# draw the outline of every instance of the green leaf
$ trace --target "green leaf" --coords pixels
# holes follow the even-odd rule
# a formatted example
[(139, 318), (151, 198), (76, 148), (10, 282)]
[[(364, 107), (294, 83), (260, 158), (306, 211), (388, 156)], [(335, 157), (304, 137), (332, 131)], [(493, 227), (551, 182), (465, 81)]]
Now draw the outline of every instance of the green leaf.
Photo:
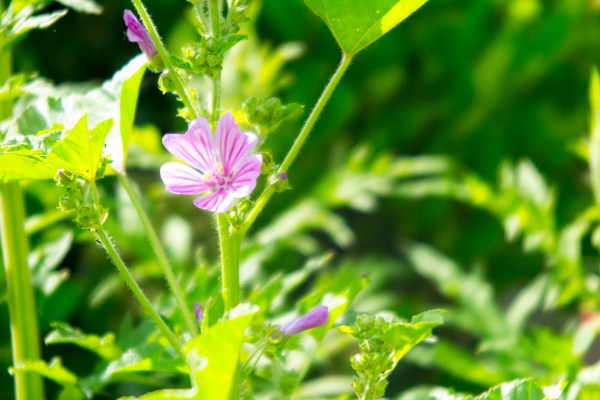
[(70, 249), (73, 241), (73, 235), (71, 231), (67, 230), (60, 236), (57, 239), (43, 243), (30, 252), (28, 262), (32, 269), (32, 280), (35, 286), (41, 289), (41, 290), (47, 297), (54, 292), (58, 286), (68, 278), (69, 272), (67, 269), (55, 270), (60, 264)]
[(86, 87), (71, 85), (54, 86), (44, 80), (36, 80), (21, 87), (27, 96), (28, 101), (23, 107), (24, 111), (17, 119), (16, 129), (9, 132), (13, 135), (29, 135), (33, 132), (50, 129), (55, 123), (69, 129), (75, 126), (80, 120), (83, 114), (87, 113), (90, 125), (95, 125), (111, 118), (114, 122), (106, 138), (104, 153), (110, 155), (112, 162), (109, 167), (119, 172), (124, 171), (129, 139), (133, 124), (139, 88), (147, 63), (144, 55), (140, 54), (129, 62), (109, 80), (104, 82), (100, 87)]
[(116, 73), (112, 79), (103, 85), (103, 90), (108, 90), (114, 93), (120, 93), (118, 99), (118, 107), (119, 113), (111, 117), (115, 119), (115, 128), (110, 131), (106, 143), (106, 153), (111, 155), (112, 163), (110, 167), (121, 173), (124, 172), (128, 151), (129, 136), (133, 126), (139, 91), (140, 84), (143, 76), (146, 70), (147, 63), (144, 55), (142, 54), (132, 60), (124, 67)]
[(468, 396), (466, 400), (547, 400), (556, 399), (557, 397), (546, 396), (543, 389), (531, 379), (523, 379), (501, 384), (491, 389), (485, 393), (475, 397)]
[(77, 384), (77, 376), (63, 366), (60, 359), (55, 357), (51, 360), (49, 364), (42, 360), (31, 361), (27, 361), (20, 366), (16, 367), (14, 369), (32, 372), (36, 372), (49, 379), (63, 386), (73, 386)]
[(113, 124), (113, 120), (109, 119), (97, 124), (92, 130), (88, 130), (87, 115), (84, 115), (75, 126), (74, 128), (67, 132), (63, 139), (55, 144), (48, 155), (48, 164), (52, 167), (55, 172), (59, 169), (69, 170), (78, 174), (90, 182), (95, 180), (97, 171), (100, 165), (102, 155), (102, 151), (106, 137)]
[(45, 344), (70, 343), (91, 351), (97, 354), (101, 357), (107, 360), (112, 360), (118, 357), (122, 351), (115, 343), (115, 334), (109, 333), (101, 337), (93, 334), (87, 334), (78, 329), (72, 327), (65, 323), (59, 322), (52, 323), (53, 330), (45, 337)]
[(239, 360), (241, 348), (244, 338), (244, 333), (250, 324), (257, 311), (256, 307), (243, 304), (231, 311), (231, 315), (240, 315), (231, 319), (225, 320), (203, 330), (202, 334), (189, 341), (184, 347), (188, 364), (191, 370), (190, 377), (192, 384), (192, 389), (170, 389), (157, 391), (141, 396), (137, 400), (156, 400), (169, 399), (173, 400), (194, 399), (229, 400), (231, 396), (233, 377), (238, 374)]
[(396, 361), (400, 360), (409, 350), (431, 335), (432, 329), (443, 324), (443, 310), (430, 310), (417, 315), (412, 318), (410, 323), (406, 322), (395, 322), (382, 336), (382, 340), (390, 345), (394, 349), (395, 353)]
[(345, 0), (305, 0), (306, 5), (326, 23), (340, 46), (344, 53), (351, 55), (356, 54), (389, 31), (421, 7), (428, 0), (355, 0), (351, 1)]

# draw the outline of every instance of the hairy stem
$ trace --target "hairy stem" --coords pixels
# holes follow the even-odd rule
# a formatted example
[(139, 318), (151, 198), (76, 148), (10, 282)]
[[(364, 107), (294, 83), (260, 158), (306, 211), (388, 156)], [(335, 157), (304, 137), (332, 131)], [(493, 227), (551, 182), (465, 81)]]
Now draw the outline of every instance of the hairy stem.
[(224, 300), (226, 310), (230, 310), (239, 304), (240, 295), (239, 272), (240, 253), (241, 243), (243, 237), (239, 231), (230, 231), (230, 225), (224, 214), (218, 214), (217, 219), (221, 255), (222, 273), (222, 293)]
[[(213, 77), (212, 80), (213, 87), (212, 94), (211, 121), (210, 121), (213, 128), (216, 126), (219, 116), (221, 84), (221, 76), (220, 73), (218, 75)], [(220, 28), (221, 20), (221, 0), (209, 0), (209, 6), (212, 34), (213, 38), (218, 38), (221, 33), (221, 26)]]
[[(295, 141), (278, 169), (280, 173), (288, 171), (313, 128), (320, 115), (350, 64), (352, 60), (352, 55), (343, 54), (340, 64), (330, 79), (316, 103), (315, 106), (305, 122)], [(245, 233), (249, 229), (270, 199), (275, 192), (272, 186), (268, 186), (258, 198), (239, 231)]]
[[(28, 261), (28, 240), (25, 231), (25, 208), (22, 190), (18, 182), (0, 184), (0, 206), (2, 245), (5, 276), (7, 286), (6, 291), (9, 310), (13, 365), (18, 367), (27, 361), (38, 360), (40, 356), (40, 342), (36, 308)], [(16, 400), (44, 399), (44, 389), (41, 376), (36, 373), (16, 369), (14, 373), (15, 389), (15, 396)], [(6, 48), (0, 51), (0, 86), (4, 84), (10, 77), (12, 73), (12, 61), (10, 51)], [(12, 117), (12, 104), (10, 99), (0, 100), (0, 121)], [(0, 0), (0, 15), (4, 10), (4, 2)]]
[(150, 16), (141, 0), (132, 0), (133, 4), (141, 18), (143, 23), (148, 31), (152, 40), (156, 47), (159, 55), (173, 80), (174, 87), (177, 93), (188, 110), (191, 119), (195, 119), (201, 114), (199, 105), (195, 100), (186, 84), (176, 70), (171, 60), (168, 52), (162, 41), (154, 24)]
[(142, 290), (137, 283), (117, 251), (113, 243), (108, 236), (103, 227), (96, 228), (93, 232), (117, 268), (120, 274), (142, 307), (179, 355), (185, 361), (185, 357), (181, 349), (181, 345), (177, 338), (164, 321), (158, 314)]
[(198, 335), (197, 325), (192, 317), (191, 308), (186, 304), (182, 289), (178, 283), (172, 268), (169, 262), (165, 251), (151, 222), (142, 205), (138, 194), (125, 174), (118, 174), (118, 178), (128, 195), (146, 232), (146, 234), (162, 268), (163, 273), (179, 307), (190, 332), (194, 336)]

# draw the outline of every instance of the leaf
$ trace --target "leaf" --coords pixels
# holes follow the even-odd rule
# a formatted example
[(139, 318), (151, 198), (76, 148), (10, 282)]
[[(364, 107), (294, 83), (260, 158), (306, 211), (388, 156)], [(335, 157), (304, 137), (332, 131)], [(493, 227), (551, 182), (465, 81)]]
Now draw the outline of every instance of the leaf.
[(395, 322), (382, 336), (382, 340), (390, 345), (395, 351), (396, 362), (400, 360), (409, 350), (431, 335), (432, 329), (443, 324), (443, 310), (430, 310), (417, 315), (412, 318), (410, 323), (406, 322)]
[(69, 170), (78, 174), (90, 182), (95, 180), (97, 171), (100, 165), (102, 155), (102, 151), (106, 137), (113, 124), (113, 120), (109, 119), (102, 122), (97, 125), (90, 131), (87, 126), (87, 115), (84, 115), (75, 126), (74, 128), (67, 132), (63, 139), (55, 144), (48, 155), (48, 164), (52, 167), (55, 172), (59, 169)]
[(111, 155), (112, 163), (110, 167), (120, 173), (124, 172), (128, 151), (129, 136), (133, 126), (138, 97), (139, 89), (142, 78), (146, 70), (147, 63), (144, 55), (142, 54), (135, 58), (113, 76), (112, 80), (103, 85), (104, 89), (119, 93), (119, 113), (113, 116), (117, 129), (112, 129), (109, 133), (106, 143), (106, 153)]
[(56, 270), (70, 249), (73, 241), (73, 233), (68, 230), (55, 240), (43, 243), (30, 252), (28, 262), (32, 269), (32, 280), (35, 286), (39, 287), (47, 297), (54, 292), (58, 286), (68, 278), (70, 272), (66, 269)]
[(28, 95), (28, 103), (23, 106), (24, 112), (17, 118), (16, 131), (9, 131), (13, 135), (30, 135), (44, 129), (49, 129), (54, 124), (59, 124), (69, 129), (75, 126), (80, 120), (83, 114), (87, 113), (89, 124), (94, 125), (111, 118), (114, 122), (106, 138), (104, 153), (111, 156), (110, 168), (119, 172), (124, 171), (129, 139), (133, 124), (139, 88), (147, 64), (145, 55), (141, 54), (130, 61), (109, 80), (104, 82), (100, 87), (66, 85), (54, 86), (43, 80), (36, 80), (22, 86), (22, 90)]
[(475, 397), (468, 396), (466, 400), (549, 400), (556, 399), (556, 397), (548, 397), (544, 394), (544, 390), (536, 383), (531, 379), (523, 379), (501, 384), (491, 389), (485, 393)]
[(46, 157), (48, 151), (54, 143), (58, 142), (61, 136), (61, 132), (52, 132), (39, 136), (19, 136), (11, 139), (0, 145), (0, 182), (4, 182), (18, 180), (41, 179), (49, 179), (53, 177), (55, 172), (47, 163)]
[(87, 334), (78, 329), (72, 327), (65, 323), (59, 322), (52, 323), (53, 330), (45, 337), (45, 344), (70, 343), (91, 351), (97, 354), (101, 357), (107, 360), (112, 360), (118, 357), (122, 352), (120, 348), (115, 344), (115, 334), (109, 333), (101, 337), (93, 334)]
[(354, 55), (385, 34), (421, 7), (428, 0), (355, 0), (351, 1), (345, 0), (305, 0), (306, 5), (327, 24), (344, 53)]
[(203, 330), (202, 334), (189, 341), (184, 347), (188, 364), (191, 370), (190, 377), (192, 384), (192, 389), (173, 389), (161, 390), (141, 396), (137, 400), (156, 400), (169, 399), (173, 400), (194, 399), (229, 400), (231, 396), (233, 377), (239, 373), (238, 367), (241, 348), (244, 338), (244, 334), (258, 309), (256, 307), (243, 304), (231, 311), (231, 315), (242, 314), (231, 319), (225, 320)]
[(55, 0), (67, 7), (79, 12), (91, 14), (100, 14), (102, 11), (102, 7), (95, 2), (91, 0)]
[(54, 381), (62, 386), (75, 386), (77, 383), (77, 376), (63, 366), (59, 358), (56, 357), (51, 360), (49, 364), (42, 360), (30, 361), (26, 361), (20, 366), (15, 367), (15, 369), (25, 371), (36, 372), (45, 377)]

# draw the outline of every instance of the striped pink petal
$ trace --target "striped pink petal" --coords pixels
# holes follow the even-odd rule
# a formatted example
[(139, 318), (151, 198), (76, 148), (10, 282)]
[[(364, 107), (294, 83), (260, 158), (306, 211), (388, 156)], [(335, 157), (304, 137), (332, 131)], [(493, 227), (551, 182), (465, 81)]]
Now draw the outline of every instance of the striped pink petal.
[(225, 212), (229, 210), (233, 202), (233, 193), (224, 190), (220, 190), (213, 193), (203, 196), (197, 198), (193, 201), (195, 206), (201, 209), (209, 211), (218, 213)]
[(165, 185), (166, 189), (170, 192), (175, 194), (194, 195), (199, 194), (211, 189), (213, 187), (204, 178), (202, 174), (192, 168), (179, 163), (170, 162), (163, 165), (160, 170), (161, 178)]
[(234, 118), (229, 112), (221, 117), (218, 123), (216, 133), (216, 143), (219, 159), (222, 165), (224, 175), (227, 176), (236, 170), (245, 157), (254, 149), (258, 141), (257, 136), (251, 132), (241, 132)]
[(210, 127), (208, 121), (201, 117), (194, 120), (190, 125), (188, 131), (184, 134), (168, 134), (163, 137), (162, 141), (167, 150), (180, 159), (203, 172), (209, 172), (214, 169), (216, 165), (215, 154), (215, 146)]
[(238, 169), (235, 171), (230, 184), (236, 198), (241, 198), (250, 194), (254, 189), (256, 185), (256, 181), (260, 174), (262, 163), (262, 155), (253, 155), (242, 161)]

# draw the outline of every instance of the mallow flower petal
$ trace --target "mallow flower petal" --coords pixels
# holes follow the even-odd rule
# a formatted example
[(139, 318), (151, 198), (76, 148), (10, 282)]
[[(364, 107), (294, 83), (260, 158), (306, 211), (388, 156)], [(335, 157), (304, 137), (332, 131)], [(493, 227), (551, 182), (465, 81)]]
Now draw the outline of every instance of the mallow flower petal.
[(256, 181), (261, 172), (262, 160), (262, 155), (253, 155), (242, 161), (238, 169), (234, 173), (230, 183), (232, 189), (236, 198), (243, 198), (250, 194), (254, 189), (256, 185)]
[(254, 148), (259, 140), (253, 132), (242, 132), (231, 113), (227, 113), (219, 119), (216, 131), (216, 143), (219, 159), (222, 165), (224, 175), (228, 176), (237, 169), (242, 161)]
[(194, 194), (192, 195), (199, 194), (211, 189), (212, 185), (206, 181), (201, 173), (192, 168), (179, 163), (171, 162), (163, 165), (160, 169), (161, 178), (167, 190), (172, 193), (177, 194)]
[(199, 117), (190, 124), (188, 131), (184, 134), (168, 134), (164, 135), (162, 141), (167, 150), (179, 159), (204, 172), (210, 172), (216, 166), (215, 153), (215, 147), (209, 123), (205, 118)]
[(196, 207), (209, 211), (218, 213), (225, 212), (229, 210), (234, 200), (233, 193), (224, 190), (220, 190), (213, 193), (203, 196), (196, 198), (193, 202)]

